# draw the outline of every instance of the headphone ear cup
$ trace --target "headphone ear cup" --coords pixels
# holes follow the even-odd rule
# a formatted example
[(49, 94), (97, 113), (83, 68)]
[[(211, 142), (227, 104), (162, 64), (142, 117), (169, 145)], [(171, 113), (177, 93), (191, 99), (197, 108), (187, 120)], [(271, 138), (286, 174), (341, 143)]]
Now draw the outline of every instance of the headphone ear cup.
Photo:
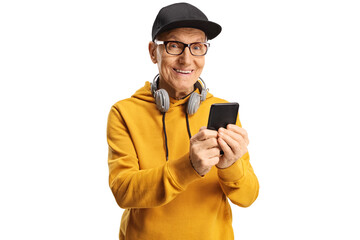
[(207, 91), (204, 87), (201, 92), (201, 101), (205, 101), (206, 100), (207, 92)]
[(201, 97), (199, 93), (193, 92), (190, 96), (189, 101), (188, 99), (187, 109), (187, 113), (190, 115), (194, 114), (198, 109), (200, 105), (200, 103)]
[(155, 91), (154, 95), (156, 104), (157, 107), (160, 112), (164, 113), (168, 111), (170, 105), (170, 101), (169, 96), (166, 90), (162, 89), (158, 89), (160, 90)]
[(155, 95), (155, 93), (157, 89), (156, 88), (156, 84), (154, 81), (151, 85), (151, 92), (154, 97)]

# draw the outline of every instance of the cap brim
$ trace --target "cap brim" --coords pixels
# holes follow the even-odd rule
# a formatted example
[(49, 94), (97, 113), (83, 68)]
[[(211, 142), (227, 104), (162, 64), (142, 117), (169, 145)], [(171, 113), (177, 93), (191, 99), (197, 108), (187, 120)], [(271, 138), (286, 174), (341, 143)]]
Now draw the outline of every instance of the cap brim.
[(162, 33), (176, 28), (194, 28), (202, 30), (210, 41), (212, 39), (219, 35), (222, 29), (220, 25), (216, 23), (210, 21), (194, 20), (184, 20), (182, 21), (175, 21), (168, 24), (164, 26), (155, 33), (153, 37), (153, 41), (155, 40), (156, 36), (157, 36)]

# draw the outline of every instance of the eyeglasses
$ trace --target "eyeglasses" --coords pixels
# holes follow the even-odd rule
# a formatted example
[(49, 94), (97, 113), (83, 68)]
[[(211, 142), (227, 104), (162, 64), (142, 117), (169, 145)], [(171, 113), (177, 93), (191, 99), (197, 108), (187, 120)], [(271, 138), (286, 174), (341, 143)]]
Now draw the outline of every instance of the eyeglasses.
[(190, 53), (194, 56), (204, 56), (207, 52), (208, 48), (210, 47), (210, 43), (194, 42), (195, 43), (186, 44), (182, 42), (178, 41), (161, 41), (155, 40), (154, 42), (159, 45), (159, 44), (163, 44), (165, 47), (167, 53), (171, 55), (181, 55), (184, 51), (186, 47), (188, 47), (190, 51)]

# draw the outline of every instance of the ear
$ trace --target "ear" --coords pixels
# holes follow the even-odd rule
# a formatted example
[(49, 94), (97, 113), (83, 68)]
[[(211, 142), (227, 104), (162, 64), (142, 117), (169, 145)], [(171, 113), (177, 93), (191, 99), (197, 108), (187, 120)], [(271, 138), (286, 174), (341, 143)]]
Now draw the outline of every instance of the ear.
[(150, 57), (153, 63), (156, 64), (157, 62), (156, 46), (156, 44), (152, 41), (150, 41), (149, 44), (149, 51)]

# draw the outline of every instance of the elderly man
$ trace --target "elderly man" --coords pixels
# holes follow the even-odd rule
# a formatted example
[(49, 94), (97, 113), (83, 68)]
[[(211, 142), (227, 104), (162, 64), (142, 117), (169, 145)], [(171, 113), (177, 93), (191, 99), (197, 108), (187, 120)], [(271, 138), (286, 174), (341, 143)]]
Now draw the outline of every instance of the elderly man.
[(217, 131), (206, 129), (210, 106), (214, 103), (225, 103), (226, 101), (215, 97), (206, 90), (205, 84), (200, 78), (205, 62), (205, 55), (210, 47), (206, 40), (215, 38), (222, 30), (218, 24), (208, 21), (207, 17), (197, 8), (187, 3), (179, 3), (162, 8), (155, 19), (152, 32), (152, 40), (149, 44), (149, 51), (152, 62), (158, 66), (159, 73), (152, 83), (148, 82), (130, 98), (117, 102), (111, 109), (108, 120), (107, 136), (109, 147), (109, 184), (119, 206), (125, 209), (120, 226), (120, 239), (169, 239), (173, 240), (180, 239), (233, 239), (232, 216), (228, 198), (235, 204), (244, 207), (250, 206), (257, 198), (259, 185), (249, 160), (247, 148), (249, 141), (246, 131), (242, 128), (238, 118), (236, 125), (230, 124), (225, 128), (221, 128)]

